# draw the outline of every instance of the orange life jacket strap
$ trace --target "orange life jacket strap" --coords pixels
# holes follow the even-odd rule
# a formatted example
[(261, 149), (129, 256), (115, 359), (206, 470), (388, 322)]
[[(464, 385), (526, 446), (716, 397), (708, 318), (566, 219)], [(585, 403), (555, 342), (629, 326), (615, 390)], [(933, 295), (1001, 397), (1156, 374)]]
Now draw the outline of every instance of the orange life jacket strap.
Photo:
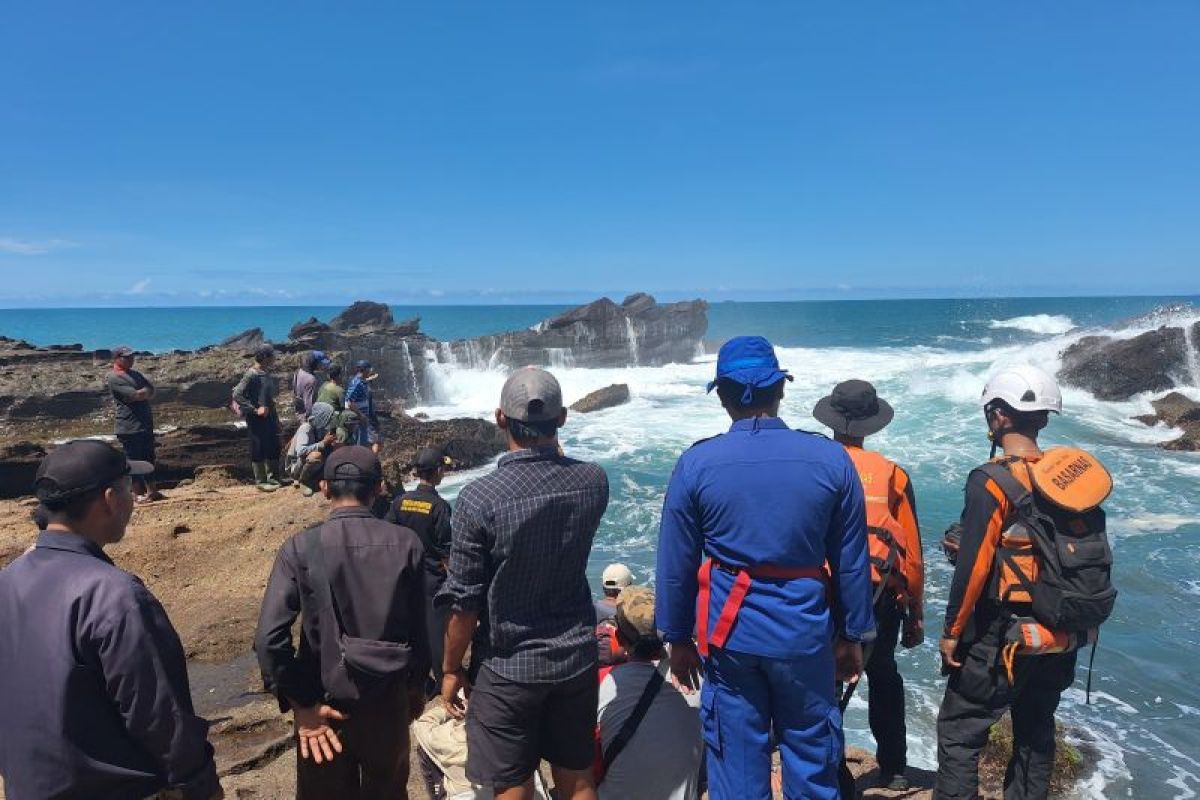
[[(772, 565), (758, 565), (748, 568), (726, 567), (710, 558), (704, 561), (698, 573), (697, 620), (697, 650), (703, 656), (708, 657), (710, 645), (724, 648), (753, 579), (767, 579), (788, 580), (800, 578), (811, 578), (827, 582), (828, 576), (823, 567), (788, 567)], [(711, 593), (711, 573), (714, 566), (736, 574), (734, 584), (719, 615), (710, 637), (708, 633), (708, 622)]]

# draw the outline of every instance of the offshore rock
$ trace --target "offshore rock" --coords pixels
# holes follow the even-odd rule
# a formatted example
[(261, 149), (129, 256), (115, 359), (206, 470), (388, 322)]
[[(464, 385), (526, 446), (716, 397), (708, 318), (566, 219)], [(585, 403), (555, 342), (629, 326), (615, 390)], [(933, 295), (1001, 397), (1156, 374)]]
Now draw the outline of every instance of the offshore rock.
[(1179, 451), (1200, 451), (1200, 403), (1177, 392), (1172, 392), (1161, 398), (1151, 402), (1155, 413), (1135, 418), (1149, 426), (1162, 422), (1172, 427), (1181, 429), (1183, 433), (1179, 438), (1160, 444), (1163, 449)]
[(625, 404), (630, 401), (630, 392), (628, 384), (615, 384), (590, 393), (569, 406), (571, 411), (584, 414)]
[(1158, 392), (1174, 388), (1195, 379), (1190, 375), (1189, 356), (1196, 340), (1198, 323), (1189, 334), (1184, 328), (1164, 326), (1129, 339), (1100, 336), (1085, 337), (1063, 351), (1059, 376), (1065, 383), (1085, 389), (1101, 400), (1122, 401), (1144, 392)]
[(707, 302), (699, 300), (660, 305), (647, 294), (634, 294), (618, 305), (606, 297), (541, 322), (530, 329), (440, 344), (435, 354), (438, 361), (478, 368), (532, 365), (562, 368), (585, 367), (660, 366), (667, 363), (687, 363), (693, 359), (707, 329)]
[(330, 322), (329, 327), (336, 331), (345, 331), (357, 328), (377, 327), (386, 328), (394, 325), (394, 321), (389, 305), (370, 301), (357, 301), (336, 316)]
[(230, 337), (224, 340), (217, 345), (218, 348), (224, 348), (236, 350), (253, 351), (262, 346), (266, 341), (264, 333), (261, 328), (255, 327)]

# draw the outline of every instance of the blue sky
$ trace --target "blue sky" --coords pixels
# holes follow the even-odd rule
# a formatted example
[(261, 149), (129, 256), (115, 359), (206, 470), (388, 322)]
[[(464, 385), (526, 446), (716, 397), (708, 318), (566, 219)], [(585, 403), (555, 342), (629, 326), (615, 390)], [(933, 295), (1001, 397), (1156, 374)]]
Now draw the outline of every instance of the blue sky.
[(1200, 3), (1176, 2), (749, 4), (693, 2), (520, 3), (11, 3), (0, 29), (0, 305), (342, 302), (359, 296), (405, 302), (567, 301), (646, 288), (666, 297), (746, 298), (1148, 293), (1196, 293), (1200, 245)]

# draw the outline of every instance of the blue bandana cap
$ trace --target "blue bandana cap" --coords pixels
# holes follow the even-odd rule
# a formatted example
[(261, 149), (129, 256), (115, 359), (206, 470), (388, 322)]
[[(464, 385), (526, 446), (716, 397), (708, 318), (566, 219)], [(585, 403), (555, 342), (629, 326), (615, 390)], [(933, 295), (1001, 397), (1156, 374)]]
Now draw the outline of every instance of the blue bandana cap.
[(325, 368), (329, 367), (332, 363), (332, 360), (323, 351), (317, 350), (313, 350), (311, 353), (311, 357), (314, 365), (318, 367)]
[(794, 380), (786, 370), (781, 369), (773, 347), (768, 340), (760, 336), (740, 336), (729, 340), (723, 344), (719, 352), (715, 379), (707, 384), (706, 392), (711, 392), (721, 378), (746, 386), (740, 402), (747, 406), (752, 400), (753, 389), (770, 386), (782, 380)]

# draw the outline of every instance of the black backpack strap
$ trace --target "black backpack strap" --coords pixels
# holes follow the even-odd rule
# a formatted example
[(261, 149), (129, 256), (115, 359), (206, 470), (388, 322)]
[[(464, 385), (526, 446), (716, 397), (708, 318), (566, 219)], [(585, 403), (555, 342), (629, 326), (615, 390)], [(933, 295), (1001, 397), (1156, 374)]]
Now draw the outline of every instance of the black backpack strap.
[(605, 774), (613, 762), (628, 744), (643, 720), (656, 696), (665, 682), (663, 674), (656, 668), (642, 693), (636, 706), (608, 747), (603, 752), (602, 769)]
[(1012, 473), (1004, 462), (990, 462), (977, 468), (997, 484), (1017, 512), (1024, 516), (1028, 516), (1032, 510), (1033, 496), (1030, 490), (1023, 485)]

